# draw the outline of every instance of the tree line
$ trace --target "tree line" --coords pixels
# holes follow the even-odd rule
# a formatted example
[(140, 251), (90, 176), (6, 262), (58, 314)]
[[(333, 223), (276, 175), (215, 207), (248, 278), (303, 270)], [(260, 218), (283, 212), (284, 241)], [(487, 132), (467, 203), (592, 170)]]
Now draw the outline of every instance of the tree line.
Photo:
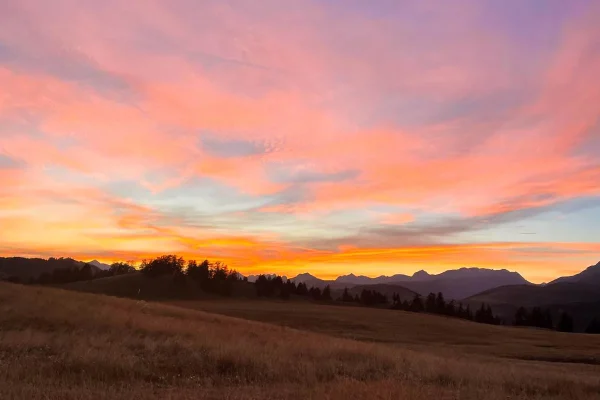
[[(535, 327), (547, 329), (553, 329), (562, 332), (574, 332), (574, 319), (567, 311), (561, 311), (558, 316), (558, 320), (555, 325), (552, 315), (549, 309), (543, 309), (540, 307), (534, 307), (530, 310), (520, 306), (516, 311), (513, 323), (514, 326), (522, 326)], [(589, 323), (584, 332), (591, 334), (600, 334), (600, 317), (594, 317)]]
[(102, 270), (90, 264), (77, 261), (70, 258), (49, 258), (48, 260), (37, 259), (11, 258), (9, 259), (2, 259), (2, 263), (26, 271), (38, 271), (38, 275), (27, 277), (12, 275), (2, 279), (13, 283), (30, 284), (63, 284), (102, 278), (134, 272), (136, 269), (130, 264), (121, 262), (115, 263), (107, 270)]
[[(186, 285), (189, 281), (203, 291), (226, 296), (232, 296), (235, 282), (248, 280), (220, 261), (216, 262), (189, 260), (174, 255), (167, 255), (142, 261), (139, 271), (147, 277), (154, 278), (162, 276), (170, 276), (176, 285)], [(425, 299), (417, 293), (412, 300), (402, 300), (399, 294), (393, 294), (391, 303), (386, 295), (372, 289), (364, 289), (358, 294), (352, 295), (346, 287), (341, 296), (334, 300), (338, 302), (351, 303), (368, 307), (383, 307), (411, 312), (435, 314), (482, 323), (497, 325), (506, 323), (492, 313), (491, 305), (482, 304), (474, 313), (468, 304), (465, 308), (462, 303), (456, 304), (455, 300), (446, 301), (442, 293), (430, 293)], [(16, 283), (43, 284), (62, 284), (128, 274), (138, 271), (132, 264), (120, 262), (112, 264), (108, 270), (100, 270), (88, 264), (83, 264), (69, 258), (51, 258), (47, 260), (26, 260), (28, 261), (48, 263), (53, 269), (25, 282), (16, 277), (5, 277), (4, 280)], [(303, 282), (296, 283), (279, 276), (259, 275), (253, 284), (258, 297), (288, 299), (295, 296), (321, 302), (334, 302), (329, 284), (322, 289), (315, 287), (309, 287)], [(529, 310), (521, 306), (516, 312), (512, 324), (516, 326), (525, 326), (552, 329), (563, 332), (574, 332), (574, 321), (572, 316), (564, 311), (560, 313), (558, 321), (554, 323), (550, 310), (536, 307)], [(585, 333), (600, 334), (600, 317), (595, 317), (588, 325)]]
[(43, 272), (37, 279), (32, 277), (28, 283), (35, 284), (63, 284), (103, 278), (131, 273), (137, 270), (129, 264), (120, 262), (112, 264), (108, 270), (103, 270), (95, 269), (89, 264), (85, 264), (81, 267), (74, 265), (55, 269), (50, 272)]
[(200, 290), (225, 296), (231, 296), (235, 282), (244, 280), (236, 270), (230, 268), (220, 261), (210, 263), (207, 259), (201, 262), (194, 260), (187, 261), (181, 257), (174, 255), (166, 255), (150, 260), (143, 260), (140, 269), (141, 273), (151, 278), (155, 278), (161, 276), (171, 276), (174, 282), (178, 285), (184, 285), (189, 281), (197, 285)]
[(442, 293), (438, 291), (437, 296), (435, 293), (431, 293), (424, 299), (417, 293), (411, 301), (401, 301), (400, 295), (394, 294), (392, 308), (405, 311), (421, 313), (421, 312), (468, 320), (475, 322), (495, 325), (499, 325), (503, 323), (501, 319), (493, 314), (491, 306), (483, 303), (473, 314), (469, 305), (464, 307), (462, 303), (456, 304), (455, 300), (446, 301)]
[(317, 287), (308, 288), (306, 284), (302, 282), (297, 284), (290, 280), (285, 279), (280, 276), (273, 276), (259, 275), (254, 283), (256, 293), (258, 297), (289, 299), (293, 295), (311, 299), (317, 301), (329, 302), (333, 300), (332, 298), (330, 286), (326, 286), (323, 290)]

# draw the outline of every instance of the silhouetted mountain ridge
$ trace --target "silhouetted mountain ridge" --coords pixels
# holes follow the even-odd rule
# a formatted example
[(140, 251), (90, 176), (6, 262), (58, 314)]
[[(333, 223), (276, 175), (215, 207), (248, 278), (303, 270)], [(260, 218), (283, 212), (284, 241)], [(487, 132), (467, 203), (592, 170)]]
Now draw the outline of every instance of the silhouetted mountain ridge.
[(381, 276), (372, 278), (368, 276), (351, 274), (339, 276), (334, 280), (326, 280), (318, 278), (306, 272), (290, 279), (297, 283), (303, 282), (309, 286), (322, 288), (328, 285), (333, 289), (348, 288), (360, 285), (362, 286), (383, 284), (392, 285), (418, 293), (424, 296), (432, 292), (435, 293), (442, 292), (447, 298), (459, 300), (496, 287), (507, 285), (531, 285), (519, 273), (509, 271), (505, 269), (497, 270), (481, 268), (462, 268), (458, 269), (445, 271), (439, 274), (431, 274), (423, 270), (417, 271), (411, 276), (400, 274), (389, 276)]
[(89, 262), (89, 264), (96, 267), (101, 270), (106, 271), (110, 269), (110, 265), (103, 263), (102, 263), (97, 260), (92, 260), (94, 261)]
[(570, 282), (574, 282), (600, 285), (600, 261), (595, 265), (590, 266), (581, 272), (575, 275), (566, 277), (562, 277), (550, 282), (550, 284), (559, 283)]
[(4, 279), (9, 278), (16, 278), (24, 282), (33, 279), (38, 278), (43, 274), (49, 274), (58, 269), (73, 268), (79, 269), (83, 268), (86, 264), (90, 265), (93, 275), (101, 270), (96, 265), (75, 260), (71, 258), (52, 258), (48, 259), (34, 258), (12, 257), (6, 258), (0, 257), (0, 278)]

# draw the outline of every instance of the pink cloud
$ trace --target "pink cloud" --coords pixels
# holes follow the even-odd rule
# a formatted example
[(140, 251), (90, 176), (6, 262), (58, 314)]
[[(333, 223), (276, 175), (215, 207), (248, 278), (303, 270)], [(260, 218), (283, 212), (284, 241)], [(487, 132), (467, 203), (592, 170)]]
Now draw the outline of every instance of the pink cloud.
[[(468, 1), (460, 7), (418, 2), (409, 9), (419, 16), (428, 15), (430, 30), (386, 18), (371, 19), (351, 9), (332, 18), (332, 10), (312, 2), (241, 2), (236, 4), (198, 2), (188, 10), (179, 3), (111, 1), (84, 6), (69, 0), (47, 3), (28, 0), (3, 8), (11, 18), (0, 18), (0, 40), (10, 51), (11, 62), (0, 66), (0, 123), (7, 121), (0, 144), (0, 150), (19, 155), (27, 167), (20, 170), (0, 170), (0, 202), (27, 214), (3, 220), (19, 233), (13, 247), (27, 248), (27, 232), (43, 233), (45, 225), (58, 232), (38, 247), (47, 249), (76, 237), (78, 231), (91, 232), (79, 245), (79, 250), (114, 247), (136, 254), (149, 254), (159, 245), (187, 252), (209, 247), (251, 268), (268, 265), (338, 262), (347, 258), (368, 262), (379, 259), (364, 249), (337, 254), (298, 248), (280, 238), (229, 233), (210, 240), (211, 230), (184, 231), (173, 219), (166, 227), (156, 221), (165, 217), (159, 210), (113, 198), (97, 188), (110, 182), (132, 181), (156, 193), (183, 186), (195, 178), (209, 178), (268, 204), (259, 210), (264, 213), (324, 215), (332, 211), (366, 209), (374, 205), (402, 207), (417, 211), (477, 216), (545, 206), (579, 197), (600, 195), (598, 159), (576, 151), (590, 139), (600, 114), (600, 86), (594, 83), (600, 64), (595, 7), (565, 25), (556, 48), (547, 51), (548, 65), (537, 59), (522, 63), (523, 54), (511, 38), (488, 27), (481, 17), (483, 4)], [(199, 139), (206, 133), (227, 141), (260, 143), (264, 151), (231, 158), (214, 153)], [(276, 168), (307, 172), (309, 176), (335, 177), (351, 171), (349, 179), (275, 179)], [(394, 214), (372, 221), (376, 224), (403, 224), (413, 222), (413, 214)], [(432, 260), (417, 250), (389, 249), (381, 259), (390, 260), (408, 252), (416, 259)], [(73, 180), (86, 183), (56, 182), (48, 168), (57, 166), (74, 175)], [(488, 249), (469, 258), (508, 264), (510, 252), (496, 257)], [(290, 189), (302, 190), (302, 197), (275, 205), (270, 198)], [(59, 202), (56, 189), (85, 200), (71, 210)], [(47, 215), (52, 212), (64, 217), (64, 227)], [(422, 251), (438, 255), (434, 247)]]

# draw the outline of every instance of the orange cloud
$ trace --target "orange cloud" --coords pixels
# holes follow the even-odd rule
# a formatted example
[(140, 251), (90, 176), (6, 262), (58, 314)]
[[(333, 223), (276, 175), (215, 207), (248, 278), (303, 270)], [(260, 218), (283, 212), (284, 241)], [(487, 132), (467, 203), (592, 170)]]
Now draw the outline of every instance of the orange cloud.
[[(167, 252), (220, 258), (245, 271), (299, 272), (310, 268), (324, 276), (350, 271), (367, 273), (400, 272), (421, 268), (472, 265), (521, 268), (539, 280), (597, 255), (595, 244), (538, 243), (504, 243), (377, 247), (340, 239), (340, 247), (321, 244), (344, 233), (367, 236), (372, 229), (416, 223), (414, 216), (475, 218), (545, 207), (577, 198), (600, 196), (600, 164), (591, 143), (600, 112), (600, 85), (595, 83), (600, 57), (595, 45), (600, 34), (595, 5), (565, 22), (555, 49), (540, 49), (518, 44), (513, 35), (488, 27), (485, 4), (474, 2), (461, 7), (406, 3), (407, 12), (398, 13), (397, 3), (374, 19), (348, 4), (341, 14), (335, 5), (300, 1), (291, 6), (274, 0), (238, 7), (206, 1), (189, 10), (177, 2), (142, 1), (79, 5), (71, 0), (62, 0), (48, 4), (26, 0), (14, 5), (0, 28), (0, 88), (0, 152), (18, 156), (23, 168), (0, 170), (0, 240), (3, 253), (61, 255), (66, 252), (105, 259), (137, 259)], [(216, 187), (230, 190), (217, 200), (224, 205), (246, 202), (234, 228), (213, 222), (201, 227), (188, 226), (182, 213), (200, 213), (218, 221), (216, 208), (201, 202)], [(257, 152), (220, 154), (200, 140), (205, 135), (217, 137), (227, 145), (260, 143)], [(315, 234), (308, 249), (299, 238)], [(190, 205), (179, 197), (195, 197), (200, 205)], [(346, 213), (345, 221), (334, 220), (333, 212)], [(192, 192), (199, 180), (211, 182)], [(116, 194), (115, 184), (130, 186)], [(411, 213), (393, 214), (396, 209), (408, 209)], [(451, 231), (444, 242), (456, 240)]]

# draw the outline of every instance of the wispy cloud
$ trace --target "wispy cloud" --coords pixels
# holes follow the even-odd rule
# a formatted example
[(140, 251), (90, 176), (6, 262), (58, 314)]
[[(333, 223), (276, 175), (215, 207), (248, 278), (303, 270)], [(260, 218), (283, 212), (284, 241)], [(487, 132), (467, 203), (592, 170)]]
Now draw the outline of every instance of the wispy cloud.
[[(292, 268), (334, 270), (344, 263), (363, 269), (377, 264), (399, 269), (418, 264), (453, 265), (460, 263), (459, 250), (466, 251), (463, 262), (482, 265), (514, 265), (541, 276), (593, 263), (595, 246), (551, 260), (535, 251), (516, 251), (492, 244), (508, 225), (544, 220), (544, 242), (534, 247), (560, 250), (564, 246), (550, 234), (558, 216), (569, 219), (569, 229), (589, 232), (591, 220), (580, 216), (598, 212), (600, 162), (597, 156), (600, 88), (595, 79), (600, 66), (598, 7), (594, 2), (577, 1), (547, 4), (544, 14), (527, 2), (461, 1), (460, 5), (413, 2), (264, 1), (202, 2), (173, 1), (95, 2), (25, 0), (0, 4), (0, 218), (13, 234), (0, 238), (6, 251), (42, 254), (64, 251), (128, 258), (151, 254), (157, 249), (195, 254), (203, 250), (249, 269)], [(456, 246), (452, 252), (437, 250), (444, 245)], [(549, 267), (545, 273), (535, 269), (542, 262)]]

